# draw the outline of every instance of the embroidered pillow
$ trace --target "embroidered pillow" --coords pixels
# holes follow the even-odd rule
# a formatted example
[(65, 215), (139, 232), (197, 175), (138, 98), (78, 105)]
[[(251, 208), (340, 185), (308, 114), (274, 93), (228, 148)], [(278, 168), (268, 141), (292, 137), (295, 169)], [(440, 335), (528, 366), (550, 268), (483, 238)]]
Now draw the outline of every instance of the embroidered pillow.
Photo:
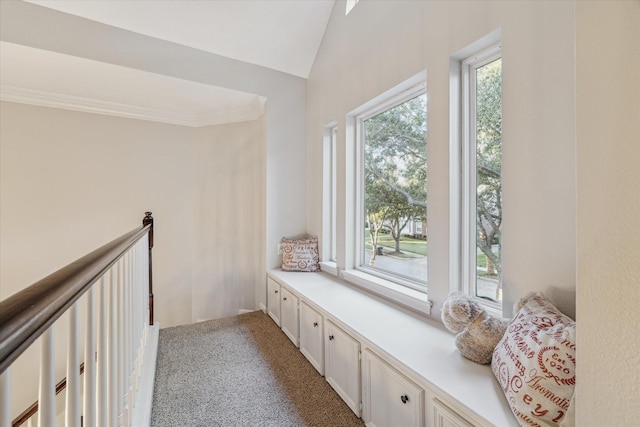
[(282, 256), (282, 269), (286, 271), (298, 271), (313, 272), (320, 271), (319, 261), (318, 242), (317, 236), (304, 239), (290, 239), (282, 238), (281, 242)]
[(560, 312), (544, 298), (540, 292), (525, 301), (508, 326), (505, 334), (494, 351), (491, 366), (494, 374), (502, 387), (511, 409), (521, 425), (542, 426), (552, 426), (565, 425), (563, 421), (569, 421), (570, 417), (564, 420), (574, 393), (576, 358), (576, 322)]

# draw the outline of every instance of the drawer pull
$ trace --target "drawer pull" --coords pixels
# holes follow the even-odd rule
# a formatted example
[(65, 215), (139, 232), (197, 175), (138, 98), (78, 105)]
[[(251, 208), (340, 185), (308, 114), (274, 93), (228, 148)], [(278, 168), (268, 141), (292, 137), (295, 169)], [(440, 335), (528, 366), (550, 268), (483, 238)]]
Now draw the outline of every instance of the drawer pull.
[(286, 301), (287, 299), (287, 297), (283, 297), (283, 301)]
[(278, 292), (278, 290), (273, 291), (277, 294)]
[(318, 322), (314, 322), (313, 325), (315, 327), (319, 326), (318, 325)]
[(402, 395), (401, 398), (402, 403), (405, 404), (409, 401), (409, 397), (406, 395)]

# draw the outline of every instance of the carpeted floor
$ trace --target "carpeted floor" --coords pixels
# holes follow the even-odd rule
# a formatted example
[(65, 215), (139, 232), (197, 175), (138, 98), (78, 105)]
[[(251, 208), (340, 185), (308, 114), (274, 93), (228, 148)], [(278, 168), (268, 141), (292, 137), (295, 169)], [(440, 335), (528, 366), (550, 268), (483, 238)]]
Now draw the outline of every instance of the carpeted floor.
[(302, 426), (333, 427), (348, 427), (365, 425), (353, 413), (270, 318), (259, 310), (238, 316), (160, 330), (156, 376), (151, 425), (155, 427), (204, 427), (225, 426), (297, 427)]

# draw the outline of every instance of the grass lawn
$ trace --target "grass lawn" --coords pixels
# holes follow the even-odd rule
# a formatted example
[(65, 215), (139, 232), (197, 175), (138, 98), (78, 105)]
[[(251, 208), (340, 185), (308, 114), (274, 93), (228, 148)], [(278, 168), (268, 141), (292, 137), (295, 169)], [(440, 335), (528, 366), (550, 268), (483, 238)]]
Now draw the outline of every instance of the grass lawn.
[[(425, 240), (415, 239), (403, 236), (400, 240), (400, 251), (419, 255), (426, 256), (427, 252), (427, 243)], [(395, 249), (395, 241), (391, 235), (391, 234), (381, 234), (379, 236), (378, 245), (387, 248), (392, 253)], [(372, 247), (370, 237), (370, 233), (367, 228), (365, 231), (365, 248), (372, 251)]]
[[(478, 272), (479, 276), (496, 277), (498, 276), (492, 275), (488, 276), (486, 273), (487, 259), (486, 255), (484, 253), (480, 252), (477, 256), (476, 264), (476, 268), (479, 269)], [(497, 257), (500, 253), (494, 252)]]

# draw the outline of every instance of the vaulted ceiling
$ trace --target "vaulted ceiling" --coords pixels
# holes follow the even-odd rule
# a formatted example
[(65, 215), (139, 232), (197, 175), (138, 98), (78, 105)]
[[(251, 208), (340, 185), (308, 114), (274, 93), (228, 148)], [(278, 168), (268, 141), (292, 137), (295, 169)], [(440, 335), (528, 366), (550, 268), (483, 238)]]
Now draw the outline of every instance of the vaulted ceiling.
[[(25, 0), (30, 3), (155, 38), (175, 43), (304, 78), (308, 77), (334, 4), (334, 0), (230, 0), (169, 0), (157, 1), (111, 0), (75, 1), (59, 0)], [(253, 119), (261, 114), (264, 99), (257, 95), (174, 78), (6, 42), (0, 42), (0, 94), (2, 100), (117, 115), (191, 126), (197, 126)]]

